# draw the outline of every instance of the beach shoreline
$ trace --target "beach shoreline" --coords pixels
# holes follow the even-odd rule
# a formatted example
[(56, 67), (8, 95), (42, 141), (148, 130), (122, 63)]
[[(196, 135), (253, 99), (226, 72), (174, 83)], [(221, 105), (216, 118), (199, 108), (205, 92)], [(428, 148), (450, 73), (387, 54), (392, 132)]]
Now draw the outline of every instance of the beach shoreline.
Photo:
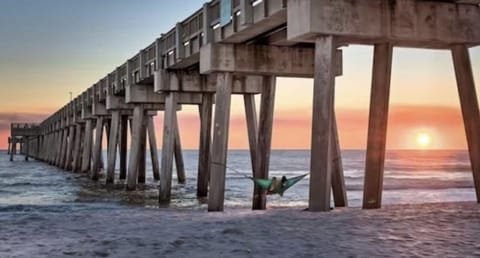
[(38, 210), (34, 206), (28, 209), (14, 208), (0, 210), (0, 257), (216, 257), (347, 257), (400, 256), (463, 257), (480, 256), (480, 245), (477, 240), (480, 235), (480, 206), (473, 202), (456, 202), (407, 205), (389, 205), (377, 210), (362, 210), (358, 208), (344, 208), (325, 213), (303, 211), (304, 207), (274, 208), (263, 211), (235, 208), (216, 213), (196, 210), (168, 208), (160, 209), (122, 207), (99, 209), (84, 208), (66, 212), (57, 212), (53, 209)]

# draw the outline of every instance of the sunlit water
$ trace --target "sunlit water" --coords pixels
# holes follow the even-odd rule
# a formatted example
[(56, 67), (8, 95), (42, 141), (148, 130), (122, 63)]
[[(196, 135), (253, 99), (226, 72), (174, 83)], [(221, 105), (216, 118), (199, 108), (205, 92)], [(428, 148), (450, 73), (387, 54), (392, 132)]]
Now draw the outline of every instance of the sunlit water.
[[(5, 210), (51, 209), (58, 210), (93, 209), (103, 209), (121, 206), (144, 207), (157, 207), (158, 183), (153, 180), (150, 161), (147, 159), (147, 184), (134, 192), (125, 192), (123, 183), (117, 179), (115, 186), (105, 186), (103, 176), (99, 182), (93, 182), (84, 175), (67, 172), (40, 162), (34, 161), (25, 162), (22, 156), (16, 156), (16, 162), (9, 162), (6, 152), (0, 152), (0, 209)], [(463, 201), (475, 201), (472, 176), (467, 151), (391, 151), (387, 153), (384, 184), (383, 204), (394, 204)], [(229, 151), (226, 183), (225, 202), (226, 207), (249, 207), (251, 202), (253, 183), (243, 175), (252, 174), (248, 151)], [(185, 151), (184, 156), (187, 179), (186, 185), (178, 184), (175, 170), (173, 174), (172, 202), (170, 206), (175, 208), (206, 209), (205, 200), (196, 199), (197, 151)], [(361, 207), (365, 156), (365, 151), (343, 151), (343, 163), (350, 207)], [(273, 151), (271, 155), (270, 175), (290, 177), (307, 173), (309, 169), (310, 151)], [(309, 176), (290, 189), (283, 197), (269, 195), (268, 202), (269, 207), (287, 206), (306, 207), (308, 199)]]

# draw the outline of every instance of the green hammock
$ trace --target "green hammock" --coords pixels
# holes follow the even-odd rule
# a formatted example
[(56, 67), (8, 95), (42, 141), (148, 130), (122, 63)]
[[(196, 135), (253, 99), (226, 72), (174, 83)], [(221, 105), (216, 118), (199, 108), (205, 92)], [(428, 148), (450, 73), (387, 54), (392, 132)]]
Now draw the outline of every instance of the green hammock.
[(288, 189), (304, 178), (304, 177), (308, 175), (309, 174), (306, 174), (299, 176), (288, 179), (285, 180), (287, 181), (282, 182), (281, 180), (273, 185), (272, 179), (258, 179), (251, 177), (247, 177), (249, 178), (258, 186), (264, 190), (267, 191), (267, 195), (280, 194), (278, 195), (283, 196), (283, 193)]

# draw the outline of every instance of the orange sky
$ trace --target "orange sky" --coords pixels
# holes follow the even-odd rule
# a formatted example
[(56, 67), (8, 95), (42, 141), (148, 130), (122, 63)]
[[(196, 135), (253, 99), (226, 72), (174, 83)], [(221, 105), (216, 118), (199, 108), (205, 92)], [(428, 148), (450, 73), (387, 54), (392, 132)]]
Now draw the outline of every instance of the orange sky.
[[(419, 148), (415, 137), (420, 133), (428, 133), (432, 141), (428, 147), (438, 149), (466, 149), (465, 136), (460, 112), (456, 82), (450, 55), (447, 51), (417, 50), (396, 48), (394, 52), (387, 148), (392, 149)], [(107, 68), (92, 67), (92, 70), (79, 70), (75, 72), (81, 76), (75, 77), (73, 71), (66, 72), (72, 77), (52, 78), (29, 69), (30, 76), (16, 77), (4, 72), (0, 78), (0, 148), (5, 149), (9, 122), (38, 122), (66, 103), (69, 98), (68, 90), (78, 94), (84, 90), (89, 81), (96, 81)], [(336, 110), (342, 148), (350, 149), (364, 149), (366, 142), (372, 60), (372, 48), (363, 46), (351, 46), (344, 49), (344, 75), (336, 79)], [(278, 78), (273, 136), (273, 149), (310, 149), (311, 110), (313, 83), (312, 79)], [(232, 116), (230, 138), (230, 149), (244, 149), (248, 147), (242, 97), (234, 96), (232, 100)], [(198, 147), (198, 125), (197, 108), (187, 107), (179, 115), (183, 146), (189, 149)], [(480, 47), (471, 50), (474, 73), (478, 92), (480, 74)], [(162, 113), (157, 117), (158, 145), (161, 146), (161, 125)], [(43, 77), (41, 86), (31, 83)]]

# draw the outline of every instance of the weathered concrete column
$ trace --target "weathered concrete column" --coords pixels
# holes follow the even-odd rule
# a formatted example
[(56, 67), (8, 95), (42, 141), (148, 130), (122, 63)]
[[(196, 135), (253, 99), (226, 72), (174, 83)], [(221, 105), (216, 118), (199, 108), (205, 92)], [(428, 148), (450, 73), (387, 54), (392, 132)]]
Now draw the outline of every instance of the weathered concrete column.
[(12, 148), (10, 154), (10, 161), (14, 161), (14, 156), (16, 153), (16, 139), (14, 138), (12, 138)]
[(37, 138), (37, 142), (35, 151), (36, 159), (40, 161), (43, 161), (40, 154), (41, 147), (43, 140), (43, 136), (38, 136)]
[(92, 150), (92, 145), (93, 129), (92, 125), (93, 121), (91, 119), (87, 119), (85, 123), (85, 131), (84, 135), (83, 148), (82, 163), (81, 172), (85, 173), (89, 171), (90, 167)]
[[(255, 172), (258, 173), (253, 176), (256, 178), (268, 179), (269, 169), (273, 123), (274, 108), (276, 85), (276, 78), (273, 76), (264, 76), (263, 84), (264, 88), (261, 98), (260, 117), (258, 131), (257, 144), (256, 167)], [(266, 192), (259, 187), (255, 185), (252, 206), (253, 209), (266, 209)]]
[(211, 136), (212, 116), (213, 94), (207, 94), (209, 93), (203, 95), (202, 103), (199, 107), (200, 119), (200, 133), (199, 154), (197, 184), (197, 197), (206, 197), (208, 194), (208, 189), (210, 166), (210, 158)]
[(73, 141), (74, 148), (73, 151), (73, 158), (71, 166), (72, 166), (72, 171), (77, 172), (81, 171), (80, 170), (81, 160), (81, 141), (82, 131), (82, 127), (81, 123), (76, 125), (75, 133)]
[(175, 160), (177, 175), (177, 179), (180, 184), (184, 184), (186, 181), (186, 177), (184, 165), (182, 149), (181, 145), (181, 141), (179, 132), (179, 128), (177, 116), (175, 116), (175, 125), (174, 138), (175, 136), (174, 147)]
[(25, 146), (25, 161), (28, 161), (29, 159), (29, 141), (28, 137), (24, 137), (25, 143), (26, 141)]
[(250, 154), (252, 171), (252, 177), (259, 173), (255, 172), (257, 168), (256, 163), (258, 135), (258, 123), (256, 106), (255, 101), (255, 94), (244, 94), (244, 102), (247, 128), (249, 143)]
[(142, 122), (142, 127), (140, 137), (140, 143), (138, 171), (138, 183), (143, 185), (146, 181), (146, 147), (147, 135), (148, 119), (144, 114), (144, 118)]
[(141, 132), (143, 128), (143, 122), (145, 115), (144, 109), (142, 105), (136, 105), (134, 109), (132, 130), (131, 143), (130, 154), (129, 158), (128, 171), (127, 186), (127, 190), (135, 190), (136, 188), (138, 173), (138, 169), (140, 161), (140, 149), (142, 145), (141, 142)]
[(10, 136), (8, 139), (8, 144), (7, 155), (10, 155), (11, 151), (12, 141)]
[(341, 152), (339, 141), (338, 132), (336, 121), (335, 113), (334, 112), (332, 123), (332, 137), (330, 147), (331, 154), (332, 160), (332, 189), (335, 207), (344, 207), (348, 206), (348, 201), (346, 191), (342, 161)]
[(46, 147), (48, 151), (48, 164), (52, 165), (53, 163), (53, 162), (57, 148), (56, 147), (56, 136), (57, 132), (54, 131), (50, 133), (49, 142), (49, 143)]
[(96, 122), (95, 137), (95, 141), (93, 151), (93, 159), (92, 168), (90, 172), (90, 176), (92, 180), (98, 180), (101, 167), (100, 165), (102, 152), (103, 130), (104, 124), (104, 120), (103, 116), (98, 116)]
[(60, 156), (58, 167), (60, 168), (64, 168), (65, 164), (66, 157), (67, 153), (68, 137), (68, 133), (69, 131), (68, 127), (67, 127), (62, 130), (63, 134), (62, 140), (62, 144)]
[(51, 136), (50, 132), (47, 132), (45, 138), (46, 136), (46, 138), (43, 145), (43, 149), (44, 155), (43, 153), (44, 159), (44, 160), (47, 164), (49, 161), (51, 149), (49, 146), (51, 142)]
[(480, 204), (480, 114), (479, 110), (474, 78), (470, 59), (468, 49), (465, 45), (456, 45), (452, 47), (452, 54), (456, 77), (462, 112), (466, 134), (474, 182), (477, 200)]
[(310, 176), (309, 207), (309, 211), (330, 211), (331, 173), (331, 154), (329, 150), (331, 142), (331, 127), (334, 109), (334, 92), (336, 69), (336, 44), (332, 35), (316, 38), (314, 82), (313, 105), (312, 132)]
[(120, 111), (112, 111), (112, 117), (110, 129), (110, 137), (108, 145), (108, 158), (107, 167), (106, 180), (106, 184), (112, 184), (114, 183), (115, 173), (115, 169), (117, 153), (118, 139), (118, 135), (119, 135), (118, 131), (120, 127)]
[(374, 48), (373, 73), (371, 94), (368, 136), (367, 147), (365, 177), (364, 187), (363, 208), (365, 209), (380, 208), (382, 199), (384, 165), (386, 146), (390, 88), (392, 60), (393, 46), (390, 44), (377, 44)]
[(232, 73), (219, 73), (217, 79), (216, 102), (214, 124), (214, 129), (212, 147), (210, 183), (210, 188), (208, 206), (208, 211), (223, 211), (224, 207), (224, 203), (226, 168), (228, 145), (228, 139), (231, 105), (231, 97), (233, 82)]
[(72, 162), (72, 156), (74, 143), (75, 133), (75, 127), (72, 125), (71, 124), (68, 128), (69, 131), (68, 136), (68, 140), (66, 154), (66, 158), (64, 162), (63, 167), (66, 170), (71, 170)]
[(63, 130), (61, 129), (59, 129), (56, 134), (56, 142), (55, 146), (56, 150), (53, 162), (53, 165), (59, 167), (61, 156), (62, 147), (63, 141), (62, 143), (63, 137)]
[(119, 144), (120, 164), (119, 179), (122, 180), (126, 179), (127, 171), (127, 148), (128, 126), (128, 116), (123, 116), (121, 117), (120, 128)]
[(160, 172), (158, 154), (155, 129), (154, 120), (152, 116), (148, 116), (148, 130), (149, 142), (152, 166), (152, 171), (154, 180), (159, 180), (160, 178)]
[(47, 157), (47, 163), (51, 165), (54, 158), (55, 152), (56, 152), (55, 139), (56, 132), (55, 131), (51, 131), (49, 137), (49, 142), (46, 146), (47, 152), (48, 152)]
[(175, 147), (176, 113), (177, 101), (176, 96), (178, 95), (174, 92), (169, 92), (165, 100), (164, 124), (163, 137), (162, 157), (161, 162), (160, 180), (159, 203), (163, 204), (170, 202), (171, 192), (172, 176), (173, 160), (173, 156)]

